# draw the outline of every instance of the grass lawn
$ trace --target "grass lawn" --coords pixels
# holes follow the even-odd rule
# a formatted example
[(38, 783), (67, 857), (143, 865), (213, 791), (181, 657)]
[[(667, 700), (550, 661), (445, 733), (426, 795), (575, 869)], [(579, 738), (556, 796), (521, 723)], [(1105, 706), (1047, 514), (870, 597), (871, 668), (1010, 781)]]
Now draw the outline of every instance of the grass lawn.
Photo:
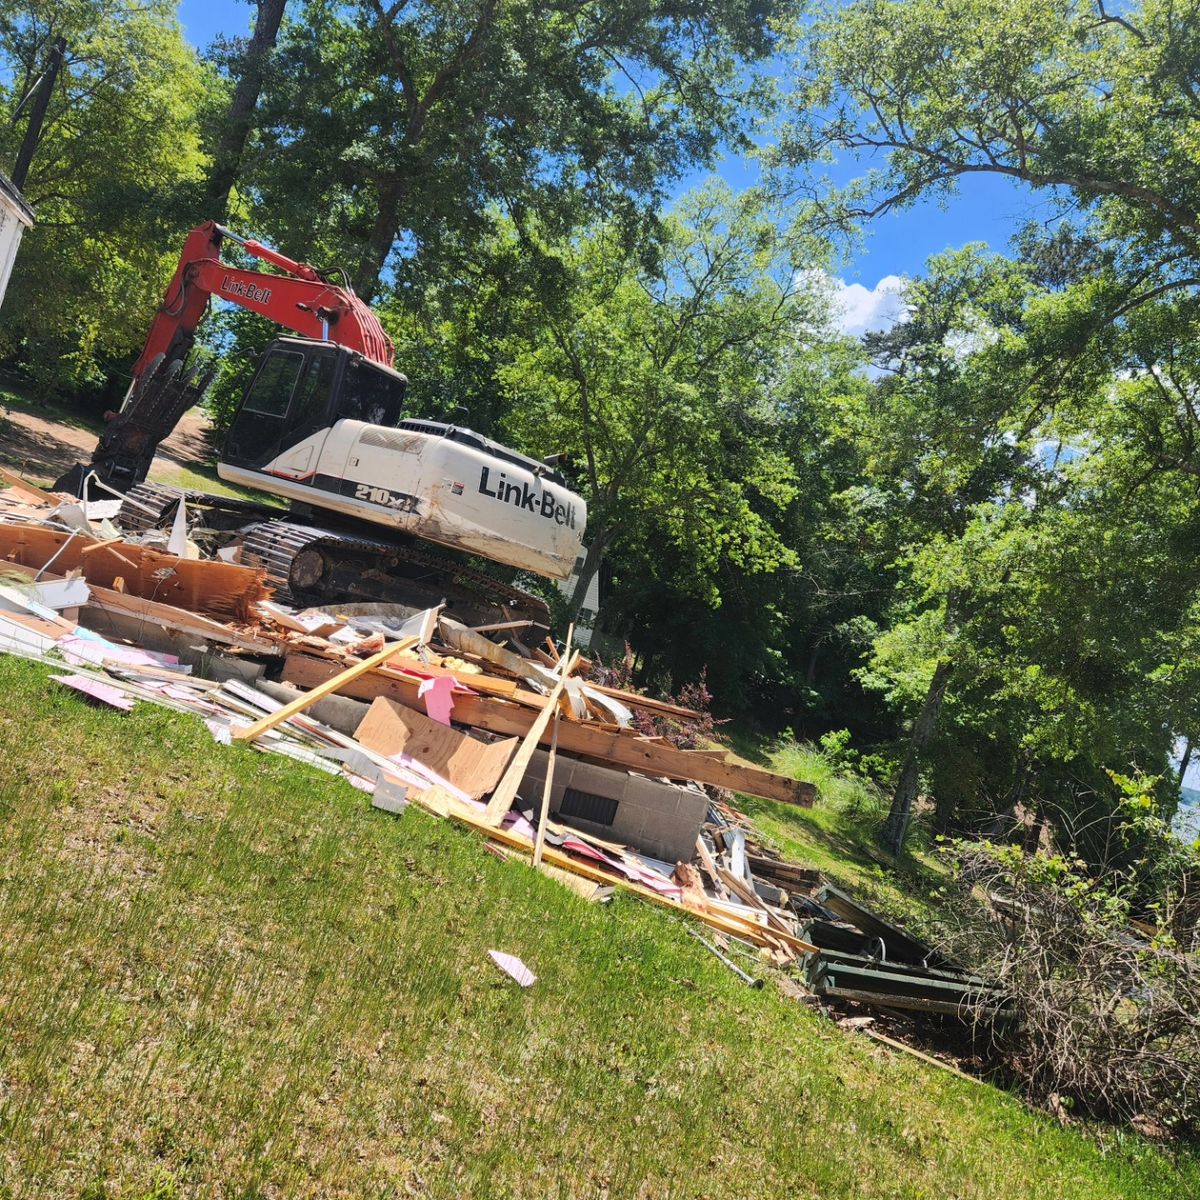
[(811, 781), (817, 786), (818, 802), (812, 809), (801, 809), (754, 797), (738, 796), (738, 806), (749, 815), (768, 842), (787, 858), (821, 870), (835, 885), (841, 886), (886, 915), (907, 924), (917, 933), (930, 923), (931, 908), (936, 904), (935, 889), (945, 882), (943, 868), (936, 856), (918, 847), (908, 848), (896, 863), (874, 843), (874, 835), (887, 810), (887, 800), (880, 791), (860, 778), (839, 776), (819, 751), (793, 742), (771, 747), (760, 740), (736, 736), (733, 741), (741, 756), (783, 774)]
[[(1104, 1145), (1032, 1113), (996, 1089), (958, 1079), (854, 1037), (771, 988), (751, 992), (697, 946), (670, 915), (627, 897), (592, 907), (549, 879), (485, 853), (476, 835), (411, 810), (398, 819), (375, 811), (351, 786), (277, 757), (215, 746), (200, 721), (141, 705), (130, 716), (96, 709), (47, 681), (44, 667), (0, 657), (0, 1197), (174, 1198), (179, 1197), (770, 1197), (1149, 1198), (1200, 1195), (1200, 1163), (1110, 1132)], [(489, 947), (518, 954), (540, 978), (523, 991), (491, 966)]]

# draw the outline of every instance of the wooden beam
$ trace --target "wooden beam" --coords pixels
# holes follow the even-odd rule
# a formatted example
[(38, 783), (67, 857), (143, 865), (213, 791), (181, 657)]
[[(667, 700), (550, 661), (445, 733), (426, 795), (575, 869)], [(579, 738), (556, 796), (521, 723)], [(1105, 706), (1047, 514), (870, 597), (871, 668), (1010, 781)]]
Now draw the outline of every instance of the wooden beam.
[(287, 719), (303, 711), (325, 696), (337, 691), (344, 684), (382, 664), (392, 656), (416, 643), (418, 637), (409, 637), (400, 640), (347, 669), (247, 727), (235, 727), (232, 731), (232, 739), (242, 741), (253, 741), (263, 733), (275, 727)]
[(532, 625), (532, 620), (524, 619), (479, 626), (469, 627), (469, 632), (481, 634), (485, 633), (527, 628)]
[(53, 505), (54, 499), (53, 495), (30, 484), (18, 475), (0, 466), (0, 480), (10, 489), (22, 496), (26, 501), (40, 505), (49, 506)]
[[(544, 849), (545, 836), (550, 804), (559, 735), (560, 716), (557, 701), (554, 709), (552, 737), (548, 756), (546, 774), (537, 823), (532, 865), (536, 869), (541, 866)], [(574, 662), (571, 656), (571, 647), (574, 631), (574, 621), (569, 626), (563, 654), (568, 664), (564, 672), (564, 682)]]
[(640, 709), (652, 714), (680, 720), (699, 720), (705, 715), (694, 710), (629, 691), (589, 682), (587, 686), (593, 690), (619, 701), (627, 707)]
[[(652, 776), (698, 782), (803, 807), (811, 806), (816, 795), (813, 784), (781, 776), (762, 769), (681, 750), (667, 744), (646, 741), (628, 732), (617, 732), (596, 728), (592, 724), (566, 720), (561, 723), (559, 749), (567, 753), (594, 758), (606, 764), (626, 767)], [(500, 734), (525, 736), (537, 718), (531, 709), (484, 696), (455, 694), (455, 721)], [(421, 709), (416, 684), (370, 672), (351, 681), (344, 689), (347, 695), (369, 700), (382, 695)], [(337, 668), (326, 661), (292, 652), (287, 657), (283, 676), (298, 686), (310, 687), (336, 673)], [(551, 735), (545, 730), (539, 740), (548, 747)]]
[(534, 752), (556, 712), (568, 678), (578, 659), (577, 655), (571, 661), (567, 662), (559, 679), (546, 700), (546, 706), (534, 719), (489, 800), (483, 819), (488, 826), (498, 826), (511, 807)]

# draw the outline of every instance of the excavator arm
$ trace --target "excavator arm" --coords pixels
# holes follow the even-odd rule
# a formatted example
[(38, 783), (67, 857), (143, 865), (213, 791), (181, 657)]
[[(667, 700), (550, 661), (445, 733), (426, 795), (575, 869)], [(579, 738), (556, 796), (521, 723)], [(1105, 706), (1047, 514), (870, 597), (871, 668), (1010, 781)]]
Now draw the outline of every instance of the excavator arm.
[[(345, 346), (382, 365), (392, 366), (393, 346), (375, 315), (349, 288), (330, 283), (315, 268), (289, 258), (258, 241), (241, 238), (211, 220), (190, 231), (177, 268), (156, 315), (144, 348), (132, 370), (132, 383), (121, 409), (105, 429), (89, 465), (79, 464), (57, 481), (57, 489), (79, 494), (89, 473), (110, 487), (123, 492), (144, 480), (159, 445), (168, 437), (186, 411), (201, 400), (216, 368), (204, 374), (186, 366), (198, 329), (213, 296), (235, 303), (303, 336)], [(225, 237), (239, 243), (248, 254), (276, 268), (279, 273), (249, 270), (221, 262), (220, 251)]]

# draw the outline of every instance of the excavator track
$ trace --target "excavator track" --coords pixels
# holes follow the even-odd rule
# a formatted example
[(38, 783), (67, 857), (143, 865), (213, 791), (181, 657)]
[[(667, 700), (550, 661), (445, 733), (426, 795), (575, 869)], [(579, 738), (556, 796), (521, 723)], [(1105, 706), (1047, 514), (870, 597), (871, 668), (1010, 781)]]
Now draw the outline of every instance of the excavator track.
[(139, 533), (166, 526), (173, 517), (177, 503), (182, 495), (191, 515), (201, 513), (204, 526), (214, 529), (233, 529), (261, 517), (269, 517), (279, 510), (253, 502), (161, 485), (142, 483), (132, 488), (125, 495), (118, 513), (118, 523), (126, 532)]
[(539, 629), (550, 627), (546, 602), (487, 574), (416, 544), (365, 537), (273, 517), (276, 510), (251, 502), (152, 484), (140, 484), (127, 494), (117, 517), (123, 529), (136, 533), (169, 526), (181, 495), (192, 518), (208, 530), (238, 530), (242, 563), (264, 571), (278, 601), (304, 606), (363, 600), (403, 603), (414, 608), (446, 603), (448, 610), (471, 625), (497, 620), (528, 619)]
[(241, 561), (265, 571), (279, 598), (300, 605), (352, 600), (400, 600), (416, 608), (445, 603), (450, 611), (477, 624), (500, 616), (532, 620), (535, 625), (549, 627), (548, 611), (543, 601), (495, 578), (423, 548), (279, 520), (257, 523), (244, 532)]

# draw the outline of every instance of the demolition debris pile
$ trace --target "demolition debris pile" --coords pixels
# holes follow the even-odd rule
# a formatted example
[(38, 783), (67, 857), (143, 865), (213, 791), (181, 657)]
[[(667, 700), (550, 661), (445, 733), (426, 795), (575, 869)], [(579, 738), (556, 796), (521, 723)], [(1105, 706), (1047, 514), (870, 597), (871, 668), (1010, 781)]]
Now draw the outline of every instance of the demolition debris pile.
[(747, 819), (730, 802), (731, 791), (807, 807), (815, 799), (813, 786), (734, 760), (722, 749), (687, 750), (634, 729), (634, 712), (686, 723), (702, 716), (681, 706), (589, 681), (581, 654), (524, 644), (528, 620), (470, 629), (438, 609), (413, 610), (399, 605), (355, 604), (300, 611), (272, 602), (263, 573), (234, 562), (200, 558), (181, 511), (172, 530), (126, 536), (114, 522), (120, 502), (87, 503), (45, 493), (7, 475), (0, 501), (0, 650), (60, 666), (52, 679), (103, 704), (126, 710), (142, 700), (200, 716), (219, 743), (242, 742), (347, 778), (381, 809), (399, 813), (410, 803), (481, 832), (496, 854), (527, 858), (590, 899), (603, 899), (615, 887), (697, 919), (713, 932), (703, 943), (750, 984), (756, 963), (796, 964), (815, 995), (833, 1000), (981, 1019), (1003, 1015), (1005, 998), (985, 981), (946, 961), (798, 864), (785, 862), (759, 843)]

